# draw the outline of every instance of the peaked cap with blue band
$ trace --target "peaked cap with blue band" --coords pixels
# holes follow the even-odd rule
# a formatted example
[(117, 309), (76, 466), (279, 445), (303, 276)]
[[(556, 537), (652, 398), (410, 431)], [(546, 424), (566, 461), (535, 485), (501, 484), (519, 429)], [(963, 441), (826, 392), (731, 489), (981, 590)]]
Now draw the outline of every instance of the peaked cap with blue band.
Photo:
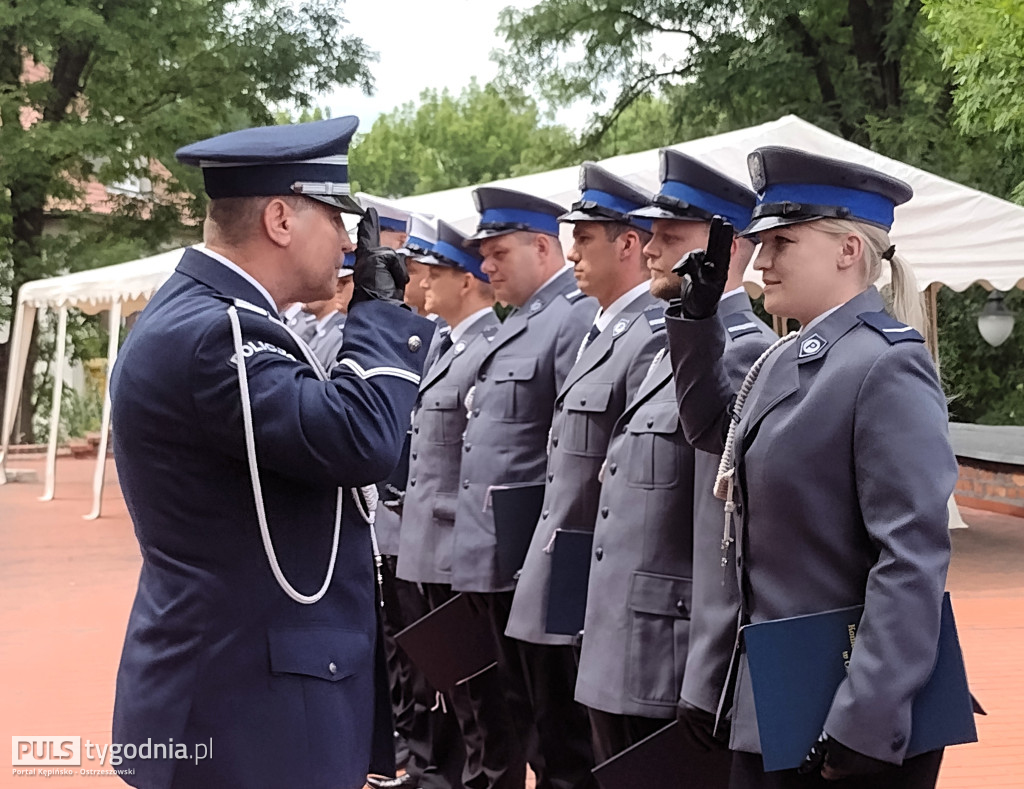
[(437, 240), (433, 248), (431, 256), (434, 261), (422, 260), (430, 265), (434, 265), (465, 270), (483, 282), (489, 282), (487, 275), (483, 273), (481, 268), (483, 259), (475, 250), (466, 246), (470, 239), (451, 225), (439, 219), (437, 225)]
[(889, 230), (892, 226), (895, 207), (908, 201), (913, 195), (912, 187), (902, 181), (865, 166), (780, 146), (771, 146), (757, 149), (747, 157), (752, 186), (758, 194), (758, 202), (752, 213), (752, 221), (740, 235), (752, 235), (768, 229), (824, 218), (846, 219), (863, 222)]
[(724, 216), (734, 227), (743, 228), (750, 224), (752, 211), (758, 198), (752, 190), (692, 157), (675, 150), (662, 148), (659, 152), (661, 189), (649, 205), (632, 212), (632, 216), (650, 219), (665, 219), (687, 221), (709, 221), (716, 215)]
[(373, 208), (378, 212), (379, 226), (382, 231), (388, 230), (403, 233), (407, 232), (407, 224), (411, 212), (397, 206), (393, 202), (365, 193), (360, 192), (355, 196), (363, 209)]
[(435, 263), (432, 253), (437, 240), (437, 220), (430, 216), (410, 212), (408, 223), (406, 227), (407, 238), (404, 246), (397, 251), (416, 261), (426, 263)]
[(468, 243), (476, 244), (484, 239), (519, 231), (541, 233), (558, 237), (558, 217), (566, 211), (564, 207), (548, 200), (518, 191), (497, 187), (479, 187), (473, 191), (474, 204), (480, 216), (475, 234), (469, 237)]
[(633, 212), (649, 204), (653, 198), (652, 194), (615, 175), (593, 162), (584, 162), (580, 167), (579, 185), (581, 197), (566, 214), (559, 217), (559, 221), (572, 223), (585, 221), (620, 222), (650, 233), (652, 224), (650, 219), (634, 216)]
[(181, 163), (202, 168), (206, 193), (213, 199), (244, 197), (300, 195), (314, 199), (350, 213), (363, 214), (362, 209), (350, 195), (348, 176), (348, 147), (359, 123), (355, 115), (298, 124), (249, 128), (224, 134), (182, 147), (174, 154)]

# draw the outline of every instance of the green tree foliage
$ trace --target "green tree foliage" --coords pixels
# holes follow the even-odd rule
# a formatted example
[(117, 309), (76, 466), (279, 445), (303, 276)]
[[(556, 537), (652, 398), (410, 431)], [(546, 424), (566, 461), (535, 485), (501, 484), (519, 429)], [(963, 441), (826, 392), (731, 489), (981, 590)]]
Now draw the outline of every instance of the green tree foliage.
[(481, 87), (474, 79), (457, 97), (448, 91), (424, 90), (417, 105), (410, 102), (378, 118), (368, 133), (357, 139), (350, 156), (352, 177), (358, 189), (377, 195), (395, 197), (429, 192), (545, 170), (571, 162), (576, 143), (574, 135), (565, 127), (544, 124), (536, 102), (519, 89), (500, 89), (491, 83)]
[[(1005, 150), (1012, 155), (1024, 146), (1024, 67), (1024, 5), (1018, 0), (924, 0), (930, 35), (940, 46), (943, 64), (952, 71), (956, 88), (953, 95), (957, 126), (967, 134), (992, 132), (1003, 139)], [(1024, 204), (1024, 179), (1015, 188), (1014, 197)]]
[(957, 421), (998, 425), (1024, 425), (1024, 291), (1014, 290), (1005, 295), (1005, 305), (1017, 318), (1012, 335), (999, 348), (991, 348), (982, 338), (977, 327), (977, 317), (989, 293), (977, 285), (960, 294), (943, 287), (938, 296), (939, 354), (944, 388), (950, 398), (950, 418)]
[[(311, 106), (315, 97), (339, 85), (355, 84), (372, 89), (369, 63), (375, 58), (360, 38), (342, 34), (345, 21), (335, 0), (244, 0), (165, 0), (156, 3), (139, 0), (0, 0), (0, 289), (0, 325), (7, 321), (19, 287), (25, 281), (101, 262), (93, 252), (119, 245), (119, 251), (151, 251), (182, 231), (182, 219), (200, 217), (204, 208), (199, 174), (174, 162), (173, 151), (186, 142), (253, 123), (271, 123), (273, 105)], [(75, 198), (90, 179), (109, 184), (133, 177), (153, 180), (153, 195), (118, 198), (114, 217), (97, 221), (79, 221), (56, 236), (43, 230), (53, 217), (53, 201)], [(43, 79), (23, 81), (24, 68), (33, 62), (44, 66)], [(0, 343), (0, 381), (6, 377), (8, 346)]]

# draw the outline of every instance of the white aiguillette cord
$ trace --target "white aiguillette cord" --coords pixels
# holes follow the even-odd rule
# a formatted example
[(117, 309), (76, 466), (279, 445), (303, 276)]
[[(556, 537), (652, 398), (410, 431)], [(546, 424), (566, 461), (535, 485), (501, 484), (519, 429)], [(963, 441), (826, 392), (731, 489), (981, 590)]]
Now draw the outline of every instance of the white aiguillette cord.
[(728, 549), (733, 541), (731, 530), (731, 521), (735, 508), (734, 492), (735, 480), (735, 450), (736, 432), (746, 400), (766, 360), (778, 349), (798, 336), (798, 332), (792, 332), (780, 338), (761, 354), (748, 371), (737, 395), (733, 408), (723, 451), (717, 472), (713, 493), (718, 498), (724, 500), (724, 523), (721, 547), (722, 553), (721, 564), (724, 569), (728, 563)]
[[(314, 595), (304, 595), (294, 588), (285, 577), (277, 558), (268, 527), (258, 468), (245, 360), (243, 352), (240, 321), (235, 306), (230, 306), (227, 310), (231, 325), (239, 385), (248, 462), (258, 520), (264, 549), (273, 574), (279, 586), (290, 598), (299, 603), (308, 605), (316, 603), (324, 596), (332, 579), (338, 551), (343, 503), (343, 488), (338, 488), (334, 527), (330, 560), (323, 583)], [(280, 323), (293, 337), (309, 363), (321, 380), (327, 380), (327, 373), (305, 343), (286, 325)], [(369, 514), (363, 513), (371, 528), (371, 536), (377, 569), (378, 583), (381, 583), (381, 561), (373, 528), (373, 519), (376, 502), (367, 495)]]

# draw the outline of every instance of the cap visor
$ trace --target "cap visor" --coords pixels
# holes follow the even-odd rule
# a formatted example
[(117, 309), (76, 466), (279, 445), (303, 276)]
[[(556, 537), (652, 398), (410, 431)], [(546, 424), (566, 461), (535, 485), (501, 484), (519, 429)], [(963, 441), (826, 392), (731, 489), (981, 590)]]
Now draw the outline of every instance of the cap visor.
[(486, 228), (479, 230), (471, 236), (467, 237), (463, 243), (463, 247), (475, 247), (483, 240), (517, 232), (518, 228)]
[(304, 196), (321, 202), (341, 210), (342, 212), (355, 214), (361, 216), (365, 213), (363, 208), (352, 197), (345, 195), (315, 195), (305, 194)]
[(557, 222), (570, 223), (586, 221), (603, 222), (608, 222), (621, 221), (612, 219), (608, 217), (603, 217), (587, 213), (583, 211), (575, 210), (566, 213), (558, 217)]
[(747, 237), (756, 235), (764, 231), (820, 219), (823, 217), (809, 217), (789, 218), (778, 216), (764, 216), (754, 220), (745, 228), (737, 234), (740, 237)]
[(627, 216), (632, 218), (651, 219), (664, 219), (680, 221), (708, 221), (708, 220), (697, 217), (674, 212), (670, 210), (657, 206), (646, 206), (630, 212)]

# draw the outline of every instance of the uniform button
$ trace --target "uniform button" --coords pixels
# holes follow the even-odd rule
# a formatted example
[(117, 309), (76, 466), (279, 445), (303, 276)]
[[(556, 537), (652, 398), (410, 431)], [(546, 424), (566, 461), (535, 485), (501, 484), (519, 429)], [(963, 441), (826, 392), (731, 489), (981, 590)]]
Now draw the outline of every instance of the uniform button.
[(610, 473), (610, 474), (614, 475), (616, 473), (617, 469), (617, 463), (613, 463), (609, 465), (608, 469)]
[(468, 479), (463, 481), (463, 487), (464, 489), (468, 489), (470, 486), (469, 480)]
[(507, 376), (510, 378), (514, 376), (515, 372), (514, 370), (510, 370), (509, 372), (508, 370)]
[(606, 506), (601, 508), (601, 515), (603, 518), (607, 518), (609, 514), (609, 508)]
[(544, 510), (542, 513), (542, 519), (547, 519), (549, 516), (549, 510)]
[(556, 403), (556, 410), (560, 412), (563, 410), (563, 403), (560, 401)]
[(471, 449), (471, 445), (469, 444), (465, 444), (464, 447), (464, 451), (468, 453)]
[(337, 672), (337, 667), (335, 663), (334, 662), (330, 662), (328, 666), (328, 670), (331, 675), (335, 675)]
[(594, 554), (597, 561), (602, 560), (603, 556), (603, 548), (599, 546), (595, 550)]
[(550, 482), (553, 480), (554, 476), (553, 472), (549, 472), (547, 475), (547, 481)]
[(587, 401), (586, 398), (581, 398), (580, 403), (582, 405), (586, 405)]
[(684, 613), (686, 608), (685, 603), (682, 599), (676, 601), (676, 608), (679, 613)]
[(418, 453), (416, 452), (412, 452), (411, 454), (411, 458), (412, 460), (416, 460), (418, 456)]
[(409, 483), (411, 487), (415, 487), (416, 483), (416, 479), (415, 478), (411, 478), (413, 479), (410, 479)]
[(413, 429), (414, 434), (419, 434), (420, 431), (418, 426), (415, 426)]
[(488, 376), (484, 373), (480, 373), (478, 377), (479, 381), (486, 381)]
[(413, 335), (408, 338), (407, 345), (409, 351), (414, 352), (418, 351), (422, 346), (422, 341), (419, 336)]
[(652, 418), (649, 418), (646, 423), (646, 426), (649, 428), (653, 427), (654, 421)]
[(478, 417), (480, 414), (480, 409), (478, 408), (474, 408), (472, 412), (473, 417)]
[(624, 435), (625, 434), (628, 432), (628, 426), (626, 425), (624, 425), (621, 430), (620, 432)]
[(558, 437), (553, 437), (552, 440), (552, 446), (557, 447), (558, 445)]

